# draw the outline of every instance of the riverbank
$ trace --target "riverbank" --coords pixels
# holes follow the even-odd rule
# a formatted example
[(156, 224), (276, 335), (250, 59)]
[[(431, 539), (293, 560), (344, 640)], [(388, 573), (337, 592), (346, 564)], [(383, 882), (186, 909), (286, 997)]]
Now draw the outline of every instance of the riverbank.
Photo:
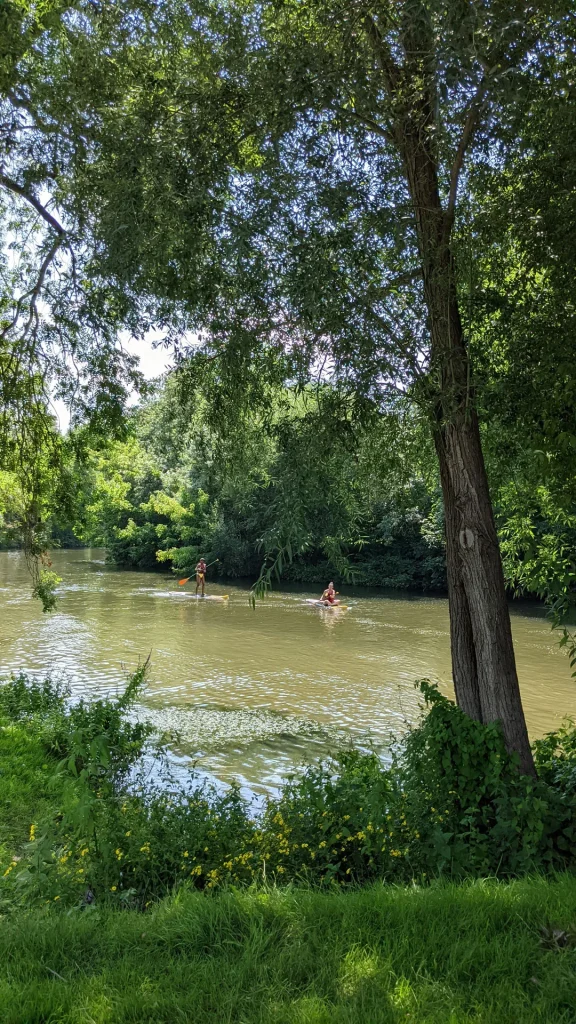
[(71, 916), (51, 910), (0, 920), (0, 1000), (3, 1024), (24, 1024), (49, 1020), (55, 1024), (172, 1024), (179, 1020), (197, 1024), (518, 1024), (568, 1024), (574, 1020), (576, 955), (571, 937), (576, 925), (576, 880), (565, 875), (550, 881), (535, 879), (503, 884), (488, 882), (422, 889), (375, 886), (345, 894), (272, 889), (228, 892), (215, 896), (190, 893), (163, 901), (144, 914), (106, 909)]
[(147, 676), (141, 667), (120, 697), (77, 704), (62, 687), (18, 677), (0, 685), (0, 1000), (2, 1024), (89, 1024), (171, 1024), (178, 1020), (214, 1024), (570, 1024), (576, 1015), (576, 877), (575, 735), (568, 729), (536, 745), (539, 782), (517, 775), (497, 729), (472, 722), (432, 687), (423, 685), (429, 711), (390, 767), (355, 751), (288, 784), (256, 820), (234, 791), (223, 797), (205, 786), (187, 791), (140, 787), (132, 774), (151, 736), (127, 714)]
[[(371, 884), (376, 881), (425, 884), (437, 878), (521, 877), (535, 871), (549, 874), (572, 869), (576, 863), (576, 731), (570, 724), (533, 745), (538, 780), (519, 773), (515, 760), (507, 753), (499, 726), (475, 723), (425, 680), (419, 686), (426, 708), (419, 726), (406, 735), (386, 765), (375, 755), (349, 748), (285, 781), (277, 796), (268, 798), (257, 815), (234, 786), (222, 791), (192, 773), (187, 780), (171, 778), (162, 743), (149, 724), (134, 720), (131, 710), (146, 683), (146, 664), (134, 673), (123, 692), (113, 698), (74, 702), (65, 686), (17, 676), (0, 684), (0, 906), (4, 913), (59, 902), (71, 909), (111, 903), (142, 910), (178, 889), (218, 890), (230, 886), (291, 882), (328, 888)], [(156, 762), (155, 782), (150, 779), (150, 757)]]

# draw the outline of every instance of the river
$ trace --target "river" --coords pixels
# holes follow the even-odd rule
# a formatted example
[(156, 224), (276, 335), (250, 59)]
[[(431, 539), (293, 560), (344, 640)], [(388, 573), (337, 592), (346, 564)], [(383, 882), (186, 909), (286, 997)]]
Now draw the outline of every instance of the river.
[[(304, 605), (305, 598), (317, 595), (300, 587), (276, 589), (253, 610), (248, 603), (248, 584), (209, 583), (209, 594), (231, 595), (226, 603), (198, 601), (167, 574), (126, 571), (107, 565), (102, 550), (55, 551), (54, 568), (62, 578), (56, 614), (45, 615), (33, 600), (22, 554), (0, 552), (0, 672), (25, 671), (68, 678), (75, 694), (98, 695), (117, 691), (139, 660), (151, 655), (149, 683), (137, 712), (171, 734), (174, 755), (186, 764), (192, 756), (200, 769), (223, 781), (238, 780), (246, 792), (274, 791), (298, 763), (322, 755), (344, 740), (383, 747), (417, 717), (419, 699), (412, 683), (423, 676), (437, 681), (443, 691), (451, 695), (447, 602), (445, 598), (346, 588), (347, 611), (335, 612)], [(571, 680), (568, 662), (538, 605), (522, 601), (512, 606), (512, 622), (523, 701), (532, 738), (556, 727), (564, 716), (576, 713), (576, 680)]]

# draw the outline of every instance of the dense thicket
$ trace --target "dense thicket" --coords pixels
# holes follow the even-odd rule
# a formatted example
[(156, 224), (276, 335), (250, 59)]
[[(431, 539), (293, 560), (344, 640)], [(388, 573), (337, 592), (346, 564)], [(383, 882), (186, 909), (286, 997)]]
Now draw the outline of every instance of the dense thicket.
[[(377, 756), (350, 750), (291, 779), (277, 796), (268, 799), (261, 815), (254, 815), (235, 789), (217, 791), (192, 775), (187, 786), (172, 780), (167, 788), (150, 783), (141, 756), (152, 731), (143, 723), (134, 723), (129, 713), (146, 673), (142, 667), (131, 679), (126, 692), (115, 698), (71, 703), (65, 690), (51, 682), (16, 677), (0, 684), (0, 748), (6, 767), (0, 806), (7, 823), (0, 849), (0, 904), (4, 911), (58, 900), (70, 907), (113, 902), (140, 909), (177, 888), (209, 889), (270, 881), (346, 886), (380, 880), (423, 885), (442, 875), (460, 877), (513, 876), (572, 868), (576, 851), (576, 735), (573, 727), (564, 727), (533, 744), (540, 780), (518, 773), (516, 759), (507, 753), (499, 726), (474, 722), (428, 683), (421, 683), (427, 706), (424, 720), (397, 747), (392, 762), (384, 766)], [(17, 796), (16, 815), (5, 817)]]

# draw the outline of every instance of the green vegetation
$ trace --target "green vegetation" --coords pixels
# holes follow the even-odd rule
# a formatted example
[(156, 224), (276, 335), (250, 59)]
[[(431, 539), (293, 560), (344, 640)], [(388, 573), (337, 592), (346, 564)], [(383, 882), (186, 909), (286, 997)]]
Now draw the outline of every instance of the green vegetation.
[[(537, 784), (516, 772), (498, 730), (472, 722), (425, 684), (423, 688), (432, 706), (389, 769), (373, 758), (350, 753), (295, 780), (254, 820), (235, 792), (222, 796), (208, 789), (142, 789), (127, 776), (145, 744), (148, 731), (125, 718), (145, 676), (141, 668), (119, 699), (71, 705), (64, 689), (18, 677), (0, 687), (1, 839), (4, 862), (0, 892), (0, 999), (6, 1024), (48, 1019), (58, 1022), (198, 1021), (397, 1024), (401, 1021), (518, 1024), (570, 1022), (574, 1014), (576, 880), (555, 870), (573, 862), (576, 818), (576, 734), (570, 726), (540, 742), (534, 751), (542, 780)], [(473, 880), (468, 876), (523, 875), (537, 867), (549, 876), (513, 881)]]
[[(424, 682), (427, 714), (389, 764), (350, 752), (293, 780), (255, 822), (234, 790), (151, 788), (137, 774), (152, 734), (128, 715), (145, 669), (118, 699), (71, 704), (64, 690), (18, 678), (0, 687), (0, 807), (4, 965), (3, 1013), (12, 1021), (191, 1019), (316, 1021), (573, 1021), (575, 1009), (569, 978), (575, 894), (570, 872), (576, 851), (576, 734), (571, 724), (530, 747), (520, 698), (505, 590), (543, 597), (576, 666), (576, 639), (565, 627), (576, 602), (576, 520), (574, 336), (576, 42), (572, 4), (445, 0), (161, 0), (125, 0), (5, 0), (0, 6), (0, 546), (23, 545), (35, 595), (50, 612), (58, 584), (47, 549), (72, 537), (105, 545), (117, 565), (190, 571), (200, 553), (217, 560), (220, 573), (326, 582), (327, 576), (380, 585), (448, 589), (456, 708)], [(177, 369), (151, 396), (120, 339), (152, 332), (175, 353)], [(50, 410), (54, 397), (69, 404), (72, 428), (64, 439)], [(439, 878), (465, 879), (460, 888), (429, 885)], [(131, 415), (126, 406), (135, 387), (144, 400)], [(413, 885), (413, 889), (375, 888), (381, 881)], [(546, 880), (509, 882), (538, 870)], [(508, 883), (472, 884), (496, 874)], [(283, 880), (295, 891), (268, 889)]]
[[(110, 537), (120, 562), (145, 564), (159, 551), (179, 566), (209, 542), (230, 572), (254, 571), (259, 546), (267, 576), (276, 570), (307, 579), (356, 568), (358, 581), (433, 587), (443, 580), (438, 541), (441, 488), (454, 647), (453, 672), (459, 704), (481, 722), (501, 721), (509, 745), (532, 773), (507, 616), (505, 584), (545, 596), (559, 622), (569, 614), (575, 588), (571, 539), (574, 511), (572, 363), (574, 243), (565, 227), (573, 220), (574, 35), (569, 4), (556, 0), (544, 9), (413, 0), (350, 11), (340, 0), (187, 4), (166, 0), (157, 8), (132, 0), (125, 9), (82, 0), (47, 3), (7, 0), (1, 13), (4, 45), (0, 57), (2, 246), (11, 256), (0, 261), (2, 442), (6, 471), (17, 474), (35, 591), (49, 608), (55, 580), (41, 575), (47, 519), (61, 520), (53, 485), (67, 454), (49, 439), (49, 395), (69, 401), (79, 462), (104, 439), (123, 437), (129, 388), (143, 383), (120, 343), (123, 331), (140, 338), (151, 328), (175, 351), (184, 386), (172, 407), (174, 419), (198, 406), (228, 446), (275, 420), (279, 393), (287, 387), (294, 402), (328, 386), (335, 400), (322, 401), (311, 417), (284, 415), (275, 424), (271, 480), (248, 481), (245, 493), (223, 478), (210, 488), (178, 469), (179, 481), (166, 482), (169, 460), (154, 459), (162, 484), (147, 490), (137, 478), (93, 502), (105, 519), (88, 532)], [(399, 487), (387, 457), (394, 442), (389, 420), (419, 421), (425, 467), (412, 446)], [(362, 436), (342, 459), (342, 434), (376, 423), (375, 486), (353, 485)], [(492, 511), (505, 544), (505, 581)], [(112, 475), (119, 450), (102, 454)], [(47, 446), (51, 473), (37, 469)]]
[[(14, 803), (19, 811), (4, 834), (1, 895), (4, 909), (57, 902), (82, 907), (88, 889), (100, 904), (115, 902), (141, 908), (179, 888), (215, 889), (224, 886), (278, 881), (343, 887), (381, 880), (404, 883), (447, 877), (521, 876), (532, 871), (548, 872), (570, 868), (576, 853), (576, 732), (570, 725), (534, 744), (538, 781), (518, 772), (517, 759), (506, 752), (499, 726), (473, 722), (428, 683), (420, 684), (428, 706), (423, 722), (406, 737), (387, 768), (376, 757), (349, 751), (290, 780), (276, 799), (269, 799), (261, 815), (253, 817), (235, 789), (220, 793), (191, 779), (188, 788), (166, 781), (161, 787), (148, 785), (136, 770), (151, 731), (142, 723), (133, 724), (126, 715), (145, 678), (145, 667), (137, 672), (120, 698), (68, 705), (60, 689), (17, 677), (0, 687), (4, 786), (1, 819), (7, 824)], [(43, 794), (53, 793), (52, 806), (30, 807), (31, 786)], [(18, 764), (23, 756), (27, 766), (20, 779)]]
[(151, 908), (144, 916), (106, 909), (71, 916), (41, 911), (3, 921), (0, 927), (0, 997), (5, 1024), (50, 1020), (57, 1024), (75, 1024), (86, 1019), (98, 1024), (170, 1024), (179, 1019), (202, 1024), (398, 1024), (570, 1024), (576, 1009), (573, 984), (576, 956), (571, 937), (576, 919), (576, 882), (566, 875), (549, 882), (538, 880), (511, 883), (443, 884), (428, 889), (373, 886), (344, 894), (285, 889), (233, 891), (210, 898), (188, 892)]
[[(79, 466), (74, 530), (87, 543), (104, 545), (117, 565), (151, 568), (169, 562), (181, 575), (195, 565), (201, 553), (218, 562), (212, 573), (230, 576), (256, 576), (279, 536), (293, 536), (293, 558), (279, 568), (285, 578), (325, 584), (331, 575), (364, 584), (435, 589), (445, 586), (441, 500), (425, 432), (417, 420), (392, 416), (353, 430), (344, 404), (340, 403), (341, 432), (334, 437), (331, 423), (326, 424), (326, 407), (339, 401), (330, 389), (295, 400), (282, 388), (273, 396), (270, 420), (256, 415), (228, 441), (210, 424), (205, 401), (182, 402), (180, 376), (172, 375), (152, 399), (131, 417), (129, 438), (93, 450), (88, 461)], [(412, 471), (408, 468), (407, 451), (412, 453)]]
[[(130, 416), (126, 439), (98, 443), (80, 461), (68, 463), (68, 475), (74, 479), (75, 502), (69, 506), (68, 529), (85, 544), (105, 546), (112, 561), (123, 567), (153, 568), (170, 564), (179, 575), (194, 567), (200, 553), (217, 562), (210, 575), (255, 578), (289, 537), (292, 549), (279, 566), (280, 578), (318, 585), (328, 580), (401, 589), (446, 590), (443, 502), (430, 441), (422, 419), (398, 405), (391, 414), (354, 425), (347, 400), (329, 388), (295, 398), (283, 388), (270, 395), (267, 415), (255, 413), (228, 438), (212, 423), (205, 399), (183, 395), (185, 373), (169, 375), (152, 396)], [(484, 431), (507, 584), (511, 594), (535, 594), (568, 610), (574, 571), (574, 472), (566, 457), (552, 472), (542, 454), (512, 445), (511, 429), (501, 425)], [(55, 537), (62, 536), (62, 521), (55, 523)], [(341, 429), (333, 430), (336, 416)], [(511, 441), (502, 449), (502, 438)]]

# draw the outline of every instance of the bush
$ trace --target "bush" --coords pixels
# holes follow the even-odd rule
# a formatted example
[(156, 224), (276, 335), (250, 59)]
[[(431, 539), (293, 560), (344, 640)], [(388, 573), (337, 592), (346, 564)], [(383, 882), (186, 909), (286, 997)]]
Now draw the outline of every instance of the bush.
[(420, 558), (405, 555), (392, 550), (384, 554), (363, 552), (361, 556), (349, 557), (350, 575), (345, 578), (339, 568), (327, 559), (313, 560), (313, 554), (307, 559), (297, 558), (283, 571), (282, 578), (290, 581), (324, 586), (329, 579), (333, 579), (337, 584), (348, 584), (402, 590), (438, 591), (446, 589), (445, 555), (431, 552)]
[(576, 859), (576, 796), (564, 783), (576, 777), (576, 733), (569, 726), (536, 745), (536, 762), (545, 777), (535, 780), (518, 772), (516, 760), (507, 753), (499, 726), (476, 723), (426, 681), (420, 683), (428, 709), (422, 724), (411, 732), (401, 745), (390, 768), (384, 768), (378, 758), (354, 753), (344, 755), (331, 764), (309, 768), (302, 778), (286, 787), (280, 799), (267, 805), (262, 835), (268, 861), (273, 871), (289, 878), (303, 876), (319, 881), (364, 882), (378, 878), (399, 881), (436, 876), (517, 876), (532, 871), (571, 866)]
[(20, 721), (37, 716), (44, 719), (54, 712), (62, 712), (69, 696), (69, 688), (62, 684), (54, 684), (50, 678), (40, 681), (28, 678), (23, 672), (0, 685), (0, 717), (12, 722)]
[(51, 716), (42, 732), (43, 739), (48, 753), (61, 761), (65, 760), (69, 773), (83, 780), (91, 789), (98, 789), (105, 785), (117, 789), (141, 755), (146, 740), (154, 730), (144, 722), (130, 722), (125, 715), (145, 683), (148, 661), (131, 676), (125, 690), (119, 698), (88, 701), (81, 700), (58, 715)]
[(21, 676), (0, 688), (0, 713), (40, 744), (50, 762), (43, 766), (55, 781), (53, 811), (45, 820), (31, 823), (30, 835), (4, 870), (4, 901), (56, 900), (81, 904), (88, 894), (142, 906), (181, 885), (203, 888), (268, 880), (334, 885), (362, 884), (378, 879), (396, 882), (421, 881), (444, 875), (459, 877), (510, 876), (574, 867), (576, 855), (576, 731), (570, 723), (534, 745), (539, 780), (520, 774), (515, 758), (507, 753), (499, 726), (475, 723), (426, 681), (420, 683), (427, 714), (396, 749), (391, 765), (384, 766), (378, 757), (350, 750), (288, 782), (278, 798), (270, 801), (256, 821), (234, 787), (223, 793), (209, 786), (159, 787), (127, 780), (151, 731), (145, 725), (128, 722), (125, 713), (145, 680), (145, 665), (135, 674), (120, 699), (63, 706), (63, 695), (49, 684), (29, 683)]

